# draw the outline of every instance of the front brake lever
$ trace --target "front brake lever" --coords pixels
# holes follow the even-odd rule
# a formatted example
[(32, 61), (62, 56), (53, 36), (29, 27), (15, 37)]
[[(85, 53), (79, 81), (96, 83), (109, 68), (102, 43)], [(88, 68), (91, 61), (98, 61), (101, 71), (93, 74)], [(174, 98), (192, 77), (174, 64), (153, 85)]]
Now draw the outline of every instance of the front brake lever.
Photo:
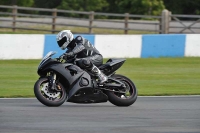
[(64, 55), (62, 55), (58, 57), (57, 60), (57, 61), (62, 62), (63, 62), (64, 59)]

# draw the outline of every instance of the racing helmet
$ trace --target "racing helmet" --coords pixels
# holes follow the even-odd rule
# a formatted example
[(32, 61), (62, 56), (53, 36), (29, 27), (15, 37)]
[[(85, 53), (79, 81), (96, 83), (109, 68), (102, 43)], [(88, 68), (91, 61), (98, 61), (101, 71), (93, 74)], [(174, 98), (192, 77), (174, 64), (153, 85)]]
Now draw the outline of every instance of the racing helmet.
[(63, 30), (61, 31), (57, 34), (57, 35), (56, 39), (59, 47), (63, 50), (66, 49), (69, 44), (73, 39), (73, 35), (70, 30)]

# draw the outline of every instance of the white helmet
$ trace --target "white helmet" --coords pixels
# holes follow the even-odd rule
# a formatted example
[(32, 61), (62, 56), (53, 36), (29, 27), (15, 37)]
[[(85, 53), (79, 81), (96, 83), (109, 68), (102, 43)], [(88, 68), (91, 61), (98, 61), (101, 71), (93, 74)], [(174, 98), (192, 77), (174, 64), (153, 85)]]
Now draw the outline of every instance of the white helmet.
[(57, 34), (57, 35), (56, 39), (59, 46), (62, 50), (66, 49), (69, 44), (73, 39), (73, 35), (70, 30), (63, 30), (61, 31)]

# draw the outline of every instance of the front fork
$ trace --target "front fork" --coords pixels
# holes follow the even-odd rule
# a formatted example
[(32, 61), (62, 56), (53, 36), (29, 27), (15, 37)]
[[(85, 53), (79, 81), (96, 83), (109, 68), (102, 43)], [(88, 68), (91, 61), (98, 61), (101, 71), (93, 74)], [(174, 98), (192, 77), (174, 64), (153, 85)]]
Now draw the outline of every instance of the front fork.
[(57, 89), (56, 80), (56, 74), (53, 72), (51, 72), (47, 75), (49, 75), (48, 78), (49, 76), (50, 89), (53, 90), (59, 91), (60, 90), (59, 85)]

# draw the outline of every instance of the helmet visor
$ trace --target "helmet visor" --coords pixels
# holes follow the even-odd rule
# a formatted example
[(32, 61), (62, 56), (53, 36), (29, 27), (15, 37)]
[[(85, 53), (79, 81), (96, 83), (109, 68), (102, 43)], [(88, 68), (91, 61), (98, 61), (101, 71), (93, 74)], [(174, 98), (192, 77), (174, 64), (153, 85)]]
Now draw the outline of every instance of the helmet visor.
[(65, 37), (64, 36), (61, 40), (57, 41), (60, 48), (61, 47), (62, 47), (65, 42), (67, 42), (67, 38)]

